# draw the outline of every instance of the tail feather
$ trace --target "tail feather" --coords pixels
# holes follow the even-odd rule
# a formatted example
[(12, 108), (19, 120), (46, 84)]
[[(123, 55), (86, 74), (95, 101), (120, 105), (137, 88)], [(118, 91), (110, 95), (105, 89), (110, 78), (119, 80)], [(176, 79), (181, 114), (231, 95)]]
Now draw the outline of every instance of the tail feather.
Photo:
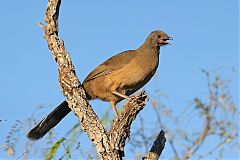
[(68, 103), (65, 101), (62, 102), (62, 103), (49, 114), (38, 124), (30, 131), (27, 135), (28, 138), (33, 140), (37, 140), (43, 137), (49, 130), (57, 125), (71, 110), (68, 106)]

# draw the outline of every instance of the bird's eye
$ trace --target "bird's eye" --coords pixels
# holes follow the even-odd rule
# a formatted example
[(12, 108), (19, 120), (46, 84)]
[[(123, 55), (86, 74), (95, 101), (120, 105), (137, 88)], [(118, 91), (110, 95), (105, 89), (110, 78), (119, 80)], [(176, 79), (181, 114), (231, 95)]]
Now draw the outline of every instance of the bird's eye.
[(156, 36), (159, 38), (161, 38), (161, 35)]

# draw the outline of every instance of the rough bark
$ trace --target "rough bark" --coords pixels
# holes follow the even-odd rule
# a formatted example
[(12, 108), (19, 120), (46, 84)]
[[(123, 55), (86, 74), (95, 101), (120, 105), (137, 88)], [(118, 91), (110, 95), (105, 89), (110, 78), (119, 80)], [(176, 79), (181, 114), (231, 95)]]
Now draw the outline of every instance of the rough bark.
[(58, 19), (61, 0), (48, 0), (48, 2), (45, 17), (46, 26), (40, 23), (41, 28), (43, 28), (45, 32), (45, 37), (48, 43), (48, 47), (52, 53), (54, 58), (58, 64), (59, 78), (59, 82), (61, 90), (67, 101), (71, 109), (79, 119), (81, 127), (87, 134), (96, 147), (97, 152), (100, 159), (121, 159), (124, 155), (124, 149), (126, 138), (130, 136), (130, 127), (133, 121), (136, 117), (138, 113), (142, 110), (145, 104), (147, 97), (144, 91), (135, 96), (133, 96), (125, 106), (118, 118), (114, 120), (111, 129), (108, 131), (106, 131), (100, 122), (97, 116), (88, 102), (84, 91), (79, 80), (76, 75), (75, 69), (70, 58), (69, 53), (65, 49), (63, 40), (59, 40), (58, 33)]
[(160, 156), (165, 146), (166, 139), (165, 134), (166, 133), (162, 130), (161, 130), (153, 144), (150, 150), (144, 158), (143, 156), (143, 160), (155, 160), (159, 159)]

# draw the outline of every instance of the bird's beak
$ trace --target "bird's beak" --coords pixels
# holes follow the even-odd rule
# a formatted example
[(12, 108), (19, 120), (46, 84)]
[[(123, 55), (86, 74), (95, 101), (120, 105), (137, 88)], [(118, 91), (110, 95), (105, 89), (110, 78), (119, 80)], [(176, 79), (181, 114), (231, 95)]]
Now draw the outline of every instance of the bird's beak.
[[(173, 40), (173, 38), (172, 37), (168, 37), (167, 41), (168, 40)], [(169, 45), (173, 45), (171, 43), (167, 42)]]
[(169, 40), (173, 40), (173, 38), (172, 37), (169, 37), (162, 39), (162, 43), (166, 45), (166, 44), (173, 45), (167, 41)]

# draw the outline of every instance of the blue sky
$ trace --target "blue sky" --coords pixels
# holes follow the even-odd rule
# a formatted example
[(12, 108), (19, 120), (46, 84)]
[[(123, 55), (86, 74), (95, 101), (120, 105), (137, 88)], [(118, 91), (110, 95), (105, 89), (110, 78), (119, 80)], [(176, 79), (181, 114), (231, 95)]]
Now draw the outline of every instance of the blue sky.
[[(160, 66), (157, 71), (157, 76), (150, 81), (144, 88), (148, 91), (150, 96), (154, 94), (153, 91), (156, 86), (164, 93), (170, 97), (167, 102), (169, 106), (176, 106), (176, 112), (184, 108), (193, 97), (206, 92), (206, 79), (199, 69), (214, 70), (218, 68), (223, 68), (221, 72), (225, 78), (231, 80), (230, 91), (236, 104), (238, 102), (239, 50), (238, 45), (239, 41), (238, 22), (239, 21), (238, 2), (233, 0), (228, 1), (224, 0), (199, 0), (195, 1), (189, 0), (182, 0), (162, 1), (158, 0), (140, 1), (134, 0), (130, 1), (124, 0), (120, 2), (113, 2), (109, 0), (101, 1), (89, 1), (85, 2), (77, 1), (62, 1), (59, 22), (59, 35), (65, 42), (65, 46), (70, 54), (77, 71), (78, 76), (81, 81), (99, 64), (108, 58), (116, 54), (125, 50), (134, 49), (140, 46), (149, 34), (154, 30), (161, 29), (173, 37), (172, 46), (168, 46), (161, 48)], [(1, 21), (0, 30), (1, 34), (0, 43), (1, 47), (0, 74), (1, 72), (0, 84), (1, 90), (0, 95), (1, 99), (0, 104), (1, 108), (0, 119), (6, 119), (7, 121), (0, 125), (1, 134), (0, 135), (0, 144), (9, 130), (5, 127), (10, 125), (17, 119), (21, 119), (28, 118), (36, 107), (40, 105), (49, 105), (54, 106), (59, 104), (64, 98), (60, 91), (57, 78), (57, 66), (52, 56), (47, 47), (47, 43), (43, 37), (43, 31), (37, 24), (38, 21), (44, 22), (43, 18), (45, 13), (46, 1), (4, 1), (0, 2), (0, 13)], [(107, 108), (110, 104), (97, 101), (90, 103), (94, 106), (103, 105), (100, 107), (93, 107), (97, 112), (101, 112)], [(65, 126), (71, 124), (75, 124), (76, 119), (72, 114), (60, 125)], [(142, 114), (148, 116), (148, 112), (146, 111)], [(233, 73), (230, 68), (235, 68)], [(5, 154), (0, 151), (0, 155)], [(104, 105), (104, 109), (100, 108)]]

